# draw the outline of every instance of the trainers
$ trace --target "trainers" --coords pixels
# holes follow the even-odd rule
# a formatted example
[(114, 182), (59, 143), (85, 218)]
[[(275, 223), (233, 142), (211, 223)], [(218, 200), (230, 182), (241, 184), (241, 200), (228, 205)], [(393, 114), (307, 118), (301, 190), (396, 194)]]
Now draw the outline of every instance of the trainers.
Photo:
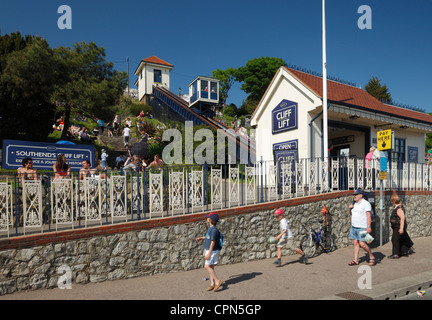
[(280, 265), (281, 263), (281, 259), (278, 259), (274, 261), (273, 264)]
[(304, 265), (305, 264), (309, 263), (308, 262), (308, 255), (305, 253), (303, 257), (302, 257)]

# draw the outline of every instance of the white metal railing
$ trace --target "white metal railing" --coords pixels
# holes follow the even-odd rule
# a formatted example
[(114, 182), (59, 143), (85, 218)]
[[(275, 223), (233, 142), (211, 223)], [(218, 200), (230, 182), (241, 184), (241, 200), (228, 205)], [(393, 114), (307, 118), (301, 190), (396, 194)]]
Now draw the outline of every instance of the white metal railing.
[[(28, 233), (46, 232), (52, 230), (78, 228), (134, 220), (148, 219), (228, 208), (342, 190), (351, 190), (357, 188), (372, 191), (380, 187), (378, 176), (378, 163), (368, 162), (366, 168), (364, 158), (339, 158), (326, 162), (321, 159), (303, 159), (279, 163), (269, 162), (258, 162), (253, 165), (215, 165), (166, 167), (138, 172), (107, 172), (107, 178), (88, 177), (80, 181), (77, 174), (68, 179), (41, 178), (37, 180), (19, 180), (17, 176), (0, 176), (0, 236), (10, 237)], [(416, 163), (398, 163), (391, 161), (387, 173), (387, 179), (383, 181), (383, 189), (416, 190), (431, 190), (432, 172), (431, 165)]]

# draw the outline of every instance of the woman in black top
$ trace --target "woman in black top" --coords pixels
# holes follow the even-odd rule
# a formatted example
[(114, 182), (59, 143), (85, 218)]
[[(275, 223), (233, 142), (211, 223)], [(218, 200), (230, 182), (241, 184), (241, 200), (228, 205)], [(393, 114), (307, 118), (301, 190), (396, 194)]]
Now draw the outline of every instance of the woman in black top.
[(393, 231), (392, 238), (392, 255), (388, 257), (392, 259), (397, 259), (401, 256), (408, 256), (409, 249), (411, 248), (413, 244), (407, 232), (407, 224), (406, 220), (405, 209), (402, 205), (399, 196), (395, 193), (392, 194), (391, 201), (394, 205), (394, 207), (390, 215), (390, 219), (391, 227)]

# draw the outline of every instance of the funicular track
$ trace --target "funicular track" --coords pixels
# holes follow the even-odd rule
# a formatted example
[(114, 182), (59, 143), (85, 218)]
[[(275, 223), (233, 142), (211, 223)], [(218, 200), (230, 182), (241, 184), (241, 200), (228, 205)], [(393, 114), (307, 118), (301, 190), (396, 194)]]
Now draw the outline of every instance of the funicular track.
[(186, 120), (191, 121), (196, 125), (206, 125), (217, 130), (221, 130), (228, 139), (235, 140), (237, 146), (236, 151), (237, 159), (240, 159), (240, 150), (243, 149), (248, 151), (248, 163), (254, 163), (256, 156), (256, 146), (254, 141), (237, 133), (231, 128), (216, 119), (204, 116), (197, 113), (193, 110), (189, 108), (188, 102), (184, 100), (164, 87), (157, 86), (153, 86), (153, 95), (159, 100), (181, 116)]

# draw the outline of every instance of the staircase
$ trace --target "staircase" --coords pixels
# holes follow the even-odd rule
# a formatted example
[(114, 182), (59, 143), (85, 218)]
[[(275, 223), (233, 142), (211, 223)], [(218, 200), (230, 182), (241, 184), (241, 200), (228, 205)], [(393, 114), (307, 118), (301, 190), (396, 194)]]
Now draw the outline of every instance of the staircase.
[[(103, 136), (98, 136), (98, 139), (101, 144), (107, 148), (108, 156), (108, 166), (112, 168), (115, 167), (115, 160), (117, 156), (123, 153), (128, 155), (128, 148), (125, 147), (123, 143), (123, 136), (107, 136), (107, 130), (105, 130)], [(139, 141), (136, 137), (134, 132), (131, 136), (129, 142), (129, 149), (136, 143)]]

